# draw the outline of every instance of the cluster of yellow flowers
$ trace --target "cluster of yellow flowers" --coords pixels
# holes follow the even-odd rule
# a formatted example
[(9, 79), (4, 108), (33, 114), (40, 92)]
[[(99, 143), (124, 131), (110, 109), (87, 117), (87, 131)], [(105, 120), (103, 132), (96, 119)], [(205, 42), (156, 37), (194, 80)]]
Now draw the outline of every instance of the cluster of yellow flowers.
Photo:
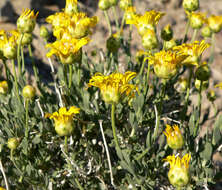
[(71, 64), (80, 61), (82, 52), (81, 49), (84, 45), (88, 44), (90, 40), (89, 36), (91, 33), (91, 28), (95, 27), (98, 21), (98, 17), (94, 16), (90, 18), (84, 13), (78, 11), (77, 0), (66, 0), (66, 4), (65, 9), (61, 12), (56, 13), (46, 18), (46, 22), (52, 24), (53, 34), (56, 38), (56, 41), (52, 43), (49, 43), (45, 46), (51, 50), (47, 54), (48, 57), (50, 57), (55, 54), (60, 60), (63, 64)]

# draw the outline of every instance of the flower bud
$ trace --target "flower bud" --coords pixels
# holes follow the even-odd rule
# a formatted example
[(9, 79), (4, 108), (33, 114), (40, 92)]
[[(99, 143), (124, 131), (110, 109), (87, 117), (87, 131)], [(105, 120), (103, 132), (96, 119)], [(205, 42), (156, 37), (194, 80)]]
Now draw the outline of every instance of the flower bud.
[(199, 0), (183, 0), (183, 5), (184, 9), (190, 12), (195, 11), (199, 8)]
[(4, 43), (3, 52), (4, 57), (6, 57), (8, 59), (15, 59), (17, 54), (17, 50), (16, 43), (6, 43), (5, 45)]
[(171, 184), (179, 189), (179, 188), (183, 187), (187, 185), (189, 181), (189, 162), (191, 158), (190, 154), (186, 154), (182, 159), (179, 157), (175, 157), (175, 155), (169, 156), (165, 159), (164, 160), (170, 163), (170, 169), (168, 173), (168, 178)]
[(118, 2), (118, 0), (109, 0), (110, 4), (110, 6), (116, 6)]
[(204, 37), (211, 37), (212, 33), (212, 32), (209, 26), (204, 26), (206, 27), (203, 27), (201, 31), (201, 35)]
[(143, 35), (142, 39), (142, 43), (143, 47), (147, 50), (151, 50), (157, 48), (158, 44), (158, 41), (155, 33), (154, 30), (147, 29), (147, 32)]
[(222, 28), (222, 16), (217, 16), (213, 15), (209, 17), (208, 20), (208, 24), (211, 30), (215, 33), (221, 32), (220, 31)]
[(170, 148), (177, 150), (177, 149), (181, 149), (183, 147), (184, 143), (183, 137), (179, 128), (178, 125), (175, 125), (171, 127), (170, 125), (166, 125), (166, 130), (163, 132), (167, 138), (167, 143)]
[(19, 31), (19, 32), (24, 33), (30, 33), (34, 30), (36, 22), (36, 18), (38, 15), (38, 11), (35, 15), (34, 13), (35, 12), (28, 9), (27, 9), (25, 10), (24, 10), (19, 18), (18, 17), (17, 23), (17, 27)]
[(66, 0), (66, 3), (64, 11), (65, 13), (71, 16), (76, 13), (78, 13), (78, 11), (77, 0)]
[(216, 99), (216, 95), (214, 90), (209, 90), (211, 91), (208, 91), (207, 95), (207, 99), (212, 102), (214, 102)]
[(18, 147), (19, 143), (19, 139), (15, 137), (8, 139), (7, 145), (9, 149), (14, 150)]
[(170, 41), (172, 39), (173, 35), (173, 31), (170, 25), (168, 25), (164, 27), (161, 32), (161, 38), (166, 41)]
[(45, 26), (41, 26), (40, 31), (40, 35), (43, 39), (48, 40), (49, 36), (49, 32), (47, 28)]
[(111, 6), (109, 0), (99, 0), (99, 4), (98, 5), (100, 9), (104, 11), (108, 10)]
[(22, 37), (22, 34), (20, 34), (17, 40), (17, 45), (19, 45), (20, 40), (22, 40), (21, 43), (21, 45), (24, 45), (22, 46), (31, 44), (33, 38), (32, 33), (24, 33)]
[(30, 100), (34, 98), (36, 94), (36, 91), (34, 87), (30, 85), (26, 85), (23, 89), (22, 94), (25, 99), (29, 99)]
[(177, 45), (175, 40), (173, 39), (172, 39), (168, 41), (163, 42), (165, 43), (164, 46), (165, 50), (167, 50), (171, 49)]
[(195, 74), (196, 78), (201, 81), (208, 81), (210, 77), (210, 73), (211, 74), (209, 66), (206, 64), (199, 66), (196, 71)]
[[(208, 80), (206, 81), (202, 81), (202, 86), (201, 90), (206, 90), (209, 86), (209, 81)], [(201, 82), (201, 80), (196, 79), (195, 82), (195, 86), (197, 90), (200, 90)]]
[(3, 95), (7, 94), (8, 90), (8, 85), (7, 81), (1, 81), (0, 84), (0, 94), (5, 94)]
[(206, 23), (206, 15), (203, 13), (197, 13), (193, 12), (189, 15), (190, 19), (190, 24), (193, 29), (199, 29), (204, 25), (202, 24)]
[(133, 5), (132, 2), (132, 0), (120, 0), (119, 5), (120, 8), (125, 11), (125, 9), (126, 11), (128, 7)]
[(118, 49), (119, 49), (121, 44), (120, 41), (119, 37), (114, 35), (110, 36), (112, 37), (109, 37), (106, 43), (106, 46), (109, 52), (116, 53), (117, 53)]
[(55, 129), (56, 133), (60, 136), (67, 136), (71, 135), (74, 129), (74, 122), (72, 120), (64, 121), (66, 120), (62, 121), (63, 120), (59, 121), (56, 121), (55, 124)]

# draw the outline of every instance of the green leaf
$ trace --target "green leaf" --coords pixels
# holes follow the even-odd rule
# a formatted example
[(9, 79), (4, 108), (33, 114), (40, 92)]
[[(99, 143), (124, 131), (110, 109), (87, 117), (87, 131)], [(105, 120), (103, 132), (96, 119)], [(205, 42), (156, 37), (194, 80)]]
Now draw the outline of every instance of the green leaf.
[(212, 156), (213, 148), (211, 143), (207, 142), (205, 143), (207, 144), (205, 144), (203, 152), (200, 153), (201, 158), (205, 159), (206, 160), (210, 160)]
[(222, 116), (221, 114), (215, 123), (213, 129), (213, 136), (212, 143), (213, 145), (217, 145), (221, 139), (222, 135), (221, 136), (222, 122)]

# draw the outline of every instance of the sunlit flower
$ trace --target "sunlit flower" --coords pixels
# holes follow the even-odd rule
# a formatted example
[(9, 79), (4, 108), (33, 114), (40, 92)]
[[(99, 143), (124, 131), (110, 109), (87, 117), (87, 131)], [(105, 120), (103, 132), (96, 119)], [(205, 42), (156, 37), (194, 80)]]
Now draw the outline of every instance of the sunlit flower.
[(179, 157), (175, 157), (175, 155), (167, 156), (168, 157), (163, 160), (169, 162), (170, 166), (170, 169), (168, 173), (168, 178), (171, 184), (176, 187), (182, 187), (187, 185), (189, 181), (189, 162), (191, 158), (191, 156), (190, 154), (186, 154), (182, 159)]
[(133, 5), (132, 0), (120, 0), (119, 2), (119, 6), (122, 10), (126, 11), (128, 7), (132, 6)]
[(52, 55), (56, 55), (60, 60), (63, 64), (71, 64), (79, 61), (79, 57), (81, 54), (81, 48), (89, 42), (91, 40), (87, 37), (79, 39), (71, 38), (70, 40), (68, 39), (64, 39), (58, 40), (54, 42), (51, 45), (50, 43), (45, 46), (48, 48), (50, 48), (50, 50), (47, 54), (47, 57), (51, 57)]
[(220, 16), (211, 15), (208, 19), (208, 24), (211, 30), (216, 33), (220, 31), (222, 28), (222, 15)]
[(157, 48), (158, 44), (158, 41), (155, 31), (150, 29), (147, 29), (145, 34), (142, 37), (142, 43), (143, 47), (147, 50), (151, 50)]
[(216, 83), (215, 88), (219, 88), (222, 89), (222, 82), (221, 82), (217, 84)]
[(195, 65), (197, 66), (199, 62), (199, 57), (201, 56), (205, 49), (206, 49), (211, 45), (202, 40), (201, 42), (197, 41), (196, 41), (192, 43), (179, 45), (180, 46), (176, 46), (172, 49), (174, 50), (184, 54), (187, 54), (188, 56), (183, 62), (183, 64), (188, 65)]
[(78, 8), (77, 5), (78, 1), (76, 0), (66, 0), (66, 3), (64, 11), (66, 14), (71, 15), (78, 12)]
[(142, 36), (146, 33), (147, 29), (154, 30), (155, 32), (155, 27), (159, 21), (160, 19), (164, 14), (165, 13), (154, 11), (156, 10), (150, 10), (152, 11), (148, 11), (143, 15), (135, 14), (131, 20), (127, 20), (126, 23), (129, 24), (134, 24), (137, 28), (140, 35)]
[(134, 15), (136, 14), (136, 7), (132, 6), (131, 6), (129, 7), (125, 10), (124, 16), (127, 23), (128, 20), (132, 20)]
[(206, 15), (205, 13), (197, 12), (186, 12), (190, 21), (191, 27), (195, 29), (200, 29), (203, 25), (203, 24), (207, 22)]
[(45, 114), (45, 118), (49, 118), (54, 120), (55, 124), (55, 129), (58, 135), (62, 136), (66, 136), (71, 134), (72, 133), (74, 129), (74, 125), (73, 120), (74, 115), (79, 114), (80, 110), (80, 109), (74, 106), (73, 106), (67, 111), (68, 110), (64, 107), (60, 108), (58, 112), (51, 113), (47, 113)]
[(157, 76), (164, 79), (169, 79), (175, 75), (180, 67), (182, 62), (186, 59), (187, 55), (181, 53), (175, 52), (169, 50), (167, 51), (163, 50), (159, 52), (147, 57), (147, 58), (149, 61), (149, 63), (154, 65), (154, 71)]
[(55, 28), (66, 27), (67, 27), (67, 26), (70, 22), (70, 16), (67, 14), (63, 12), (58, 12), (54, 14), (49, 16), (45, 19), (46, 22), (52, 24), (53, 29)]
[(28, 9), (25, 9), (20, 16), (17, 21), (17, 26), (18, 30), (22, 33), (31, 33), (34, 29), (36, 22), (36, 17), (38, 16), (38, 12), (35, 14), (33, 10), (32, 11)]
[(135, 94), (135, 90), (137, 90), (137, 88), (135, 85), (131, 84), (129, 84), (129, 81), (133, 79), (136, 75), (136, 73), (134, 72), (129, 71), (124, 74), (118, 73), (113, 73), (107, 76), (104, 75), (100, 73), (96, 73), (90, 80), (88, 84), (89, 87), (94, 86), (100, 88), (103, 99), (106, 103), (110, 103), (111, 104), (115, 103), (116, 104), (123, 99), (128, 97), (129, 99), (133, 98)]
[(1, 81), (0, 84), (0, 94), (7, 94), (8, 90), (8, 85), (7, 81)]
[(166, 128), (164, 132), (163, 132), (167, 138), (167, 144), (168, 144), (170, 148), (174, 149), (178, 149), (183, 148), (181, 147), (185, 144), (184, 143), (183, 137), (179, 128), (178, 125), (175, 125), (171, 127), (170, 125), (166, 125)]

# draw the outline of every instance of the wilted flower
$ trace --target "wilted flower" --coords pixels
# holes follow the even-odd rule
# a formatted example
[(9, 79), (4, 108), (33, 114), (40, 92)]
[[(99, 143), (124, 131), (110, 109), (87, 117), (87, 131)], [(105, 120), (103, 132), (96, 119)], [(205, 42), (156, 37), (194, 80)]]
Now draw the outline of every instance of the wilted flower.
[(38, 11), (35, 15), (34, 11), (28, 10), (30, 9), (25, 9), (20, 16), (17, 21), (17, 26), (18, 30), (22, 33), (30, 33), (34, 30), (36, 22), (36, 18), (38, 15)]
[(137, 28), (140, 35), (142, 36), (146, 33), (147, 29), (154, 30), (155, 32), (155, 27), (157, 23), (158, 23), (160, 19), (164, 14), (165, 13), (154, 11), (156, 10), (150, 10), (152, 11), (148, 11), (143, 15), (135, 14), (131, 20), (127, 20), (126, 23), (129, 24), (134, 24)]
[(118, 73), (113, 73), (108, 76), (104, 76), (104, 75), (100, 73), (96, 73), (90, 80), (88, 84), (89, 88), (90, 86), (94, 86), (100, 88), (103, 99), (106, 103), (112, 104), (114, 103), (116, 104), (120, 102), (123, 98), (128, 97), (129, 99), (133, 98), (135, 94), (135, 90), (137, 90), (137, 88), (135, 85), (131, 84), (129, 84), (129, 81), (133, 79), (136, 75), (136, 73), (134, 72), (129, 71), (124, 74)]
[(207, 43), (206, 44), (204, 40), (200, 41), (202, 42), (196, 41), (195, 42), (188, 44), (184, 44), (177, 46), (176, 46), (172, 49), (181, 53), (189, 55), (188, 56), (183, 62), (183, 64), (188, 65), (195, 65), (197, 66), (199, 62), (199, 58), (202, 54), (204, 50), (208, 48), (211, 45)]
[(70, 135), (73, 131), (74, 129), (73, 116), (80, 113), (80, 109), (74, 106), (73, 106), (67, 111), (68, 110), (64, 107), (60, 108), (58, 112), (51, 113), (47, 113), (45, 114), (45, 118), (47, 118), (54, 119), (55, 125), (55, 129), (58, 135), (61, 136), (66, 136)]
[(167, 156), (168, 157), (163, 160), (166, 161), (170, 163), (170, 169), (168, 173), (168, 178), (171, 184), (176, 187), (182, 187), (187, 185), (189, 181), (189, 162), (191, 158), (191, 156), (190, 154), (186, 154), (182, 159), (179, 157), (175, 157), (175, 155)]
[(183, 137), (179, 128), (178, 125), (175, 125), (171, 127), (170, 125), (166, 125), (166, 128), (164, 132), (163, 132), (167, 138), (167, 143), (170, 148), (174, 149), (178, 149), (183, 148), (181, 147), (185, 144), (184, 143)]
[(218, 33), (222, 28), (222, 16), (218, 16), (212, 15), (208, 18), (208, 24), (210, 28), (213, 32)]
[(174, 52), (170, 50), (167, 51), (163, 50), (159, 52), (154, 54), (152, 57), (152, 55), (147, 57), (147, 58), (149, 61), (149, 63), (154, 65), (154, 71), (157, 76), (164, 79), (169, 79), (174, 76), (177, 72), (179, 67), (180, 67), (182, 62), (186, 59), (187, 55), (180, 53)]

